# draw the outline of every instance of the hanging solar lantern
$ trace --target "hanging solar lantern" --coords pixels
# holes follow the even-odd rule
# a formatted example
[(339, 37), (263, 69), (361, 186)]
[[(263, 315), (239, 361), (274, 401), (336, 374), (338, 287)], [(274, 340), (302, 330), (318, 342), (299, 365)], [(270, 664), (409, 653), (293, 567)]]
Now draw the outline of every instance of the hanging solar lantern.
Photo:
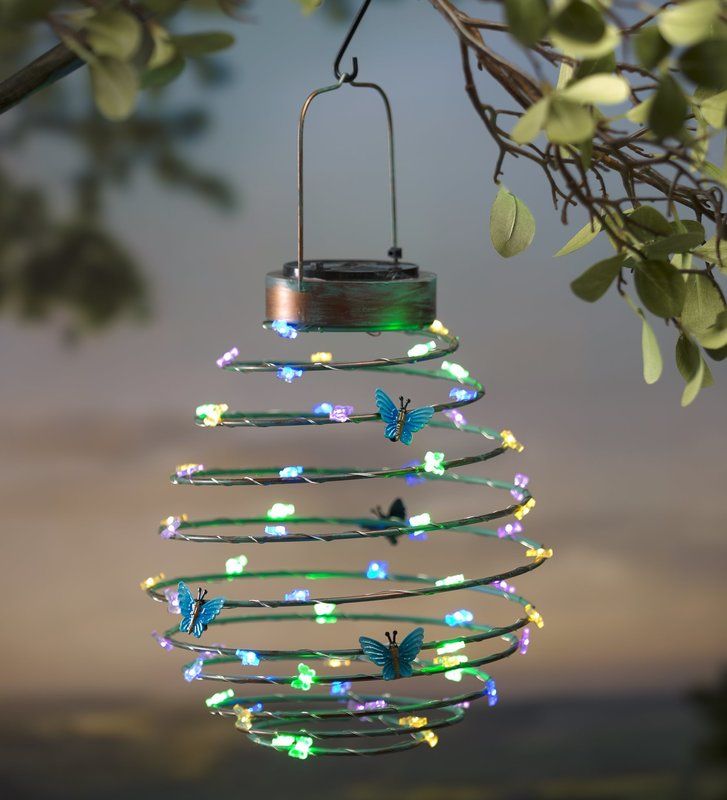
[[(181, 671), (187, 681), (207, 681), (214, 690), (205, 702), (211, 712), (226, 719), (252, 742), (303, 760), (322, 756), (379, 754), (438, 744), (438, 730), (460, 721), (471, 704), (495, 705), (499, 696), (490, 670), (510, 656), (527, 652), (532, 630), (544, 626), (540, 612), (509, 583), (543, 564), (553, 552), (525, 535), (523, 519), (536, 503), (521, 472), (509, 482), (461, 471), (521, 452), (523, 447), (512, 432), (469, 424), (461, 411), (484, 397), (483, 385), (452, 358), (460, 342), (436, 317), (436, 277), (403, 260), (397, 238), (393, 130), (389, 100), (379, 85), (357, 82), (357, 63), (350, 73), (340, 73), (337, 65), (368, 4), (364, 3), (336, 60), (337, 83), (312, 92), (303, 105), (298, 128), (298, 259), (266, 277), (266, 327), (284, 339), (304, 338), (307, 333), (325, 333), (334, 344), (345, 331), (361, 335), (396, 332), (401, 348), (363, 360), (339, 361), (327, 350), (314, 352), (308, 360), (241, 361), (238, 348), (230, 348), (217, 359), (217, 366), (235, 378), (262, 372), (289, 384), (307, 374), (324, 382), (334, 374), (359, 373), (370, 378), (370, 407), (320, 402), (310, 411), (244, 411), (221, 404), (201, 404), (195, 413), (198, 426), (235, 429), (303, 427), (312, 438), (331, 425), (342, 442), (336, 452), (350, 453), (351, 425), (362, 426), (379, 440), (382, 458), (397, 466), (315, 467), (304, 464), (225, 468), (185, 463), (170, 477), (174, 484), (243, 493), (246, 506), (267, 510), (250, 516), (200, 519), (181, 515), (164, 518), (158, 530), (163, 539), (188, 543), (213, 543), (225, 552), (219, 574), (150, 577), (140, 585), (152, 599), (165, 604), (179, 622), (154, 637), (163, 649), (189, 655)], [(303, 215), (303, 130), (312, 100), (345, 86), (375, 90), (384, 102), (389, 134), (392, 241), (387, 260), (308, 260), (304, 258)], [(455, 575), (407, 572), (408, 552), (446, 536), (455, 558), (466, 536), (510, 548), (512, 566), (491, 574), (473, 574), (472, 549)], [(299, 516), (292, 502), (271, 498), (266, 487), (315, 486), (353, 481), (361, 496), (360, 516)], [(407, 516), (407, 487), (428, 483), (433, 495), (456, 483), (471, 490), (471, 513), (436, 519), (424, 512)], [(300, 568), (256, 571), (255, 548), (263, 544), (275, 549), (288, 544), (300, 552)], [(271, 649), (265, 635), (277, 621), (306, 629), (310, 644), (303, 648)], [(466, 607), (484, 595), (503, 603), (509, 622), (488, 626)], [(351, 569), (353, 541), (376, 541), (387, 547), (387, 556)], [(394, 481), (402, 494), (387, 508), (369, 509), (372, 487)], [(336, 542), (347, 568), (317, 569), (321, 547)], [(397, 376), (425, 378), (415, 400), (397, 393)], [(282, 594), (247, 590), (253, 580), (264, 586), (283, 577), (292, 587)], [(337, 647), (323, 647), (316, 639), (325, 624), (336, 624)], [(427, 450), (418, 443), (424, 429), (441, 439), (443, 450)], [(449, 444), (465, 436), (469, 455), (447, 457)], [(440, 607), (439, 613), (417, 613), (417, 602)], [(326, 590), (327, 581), (348, 587), (344, 592)], [(422, 698), (408, 686), (427, 686)], [(236, 552), (239, 544), (250, 546), (246, 557)], [(355, 625), (369, 632), (356, 637)]]

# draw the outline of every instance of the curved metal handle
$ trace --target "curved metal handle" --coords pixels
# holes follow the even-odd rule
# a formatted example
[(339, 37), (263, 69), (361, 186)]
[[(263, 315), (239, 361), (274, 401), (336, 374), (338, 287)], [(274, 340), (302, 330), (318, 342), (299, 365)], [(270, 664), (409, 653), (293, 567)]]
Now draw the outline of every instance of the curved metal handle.
[(297, 190), (298, 194), (297, 217), (297, 270), (298, 290), (302, 292), (304, 251), (304, 202), (303, 179), (304, 125), (308, 109), (315, 98), (322, 94), (339, 89), (345, 83), (357, 88), (368, 88), (377, 92), (384, 103), (387, 121), (391, 210), (392, 245), (388, 255), (397, 263), (402, 256), (398, 241), (396, 190), (393, 120), (390, 102), (385, 92), (378, 84), (353, 82), (345, 72), (339, 79), (338, 83), (315, 90), (306, 98), (300, 113), (297, 138)]

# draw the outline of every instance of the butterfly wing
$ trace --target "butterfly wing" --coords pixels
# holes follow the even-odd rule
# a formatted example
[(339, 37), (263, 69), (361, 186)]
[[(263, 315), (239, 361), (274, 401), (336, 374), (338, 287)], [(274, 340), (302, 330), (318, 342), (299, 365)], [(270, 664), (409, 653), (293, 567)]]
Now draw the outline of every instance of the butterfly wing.
[(388, 515), (389, 518), (401, 519), (402, 520), (406, 519), (406, 509), (404, 504), (401, 498), (396, 498), (392, 503), (389, 510)]
[(195, 637), (199, 638), (206, 629), (209, 623), (216, 618), (224, 606), (225, 598), (221, 597), (204, 602), (195, 622), (193, 633)]
[(189, 632), (193, 612), (194, 602), (192, 595), (188, 587), (183, 581), (178, 582), (178, 597), (180, 610), (182, 617), (179, 628), (180, 631), (185, 633)]
[(398, 409), (392, 400), (382, 388), (375, 389), (375, 400), (382, 420), (389, 426), (396, 425), (398, 414)]
[(431, 405), (415, 409), (407, 414), (405, 420), (400, 440), (403, 444), (407, 445), (411, 444), (414, 433), (420, 430), (428, 424), (434, 413), (434, 409)]
[(412, 663), (419, 653), (423, 644), (424, 630), (422, 627), (417, 627), (406, 636), (399, 646), (399, 672), (402, 677), (410, 677), (413, 673)]
[(359, 641), (364, 654), (371, 662), (378, 666), (383, 667), (390, 666), (393, 674), (393, 666), (391, 657), (388, 646), (370, 637), (362, 636)]

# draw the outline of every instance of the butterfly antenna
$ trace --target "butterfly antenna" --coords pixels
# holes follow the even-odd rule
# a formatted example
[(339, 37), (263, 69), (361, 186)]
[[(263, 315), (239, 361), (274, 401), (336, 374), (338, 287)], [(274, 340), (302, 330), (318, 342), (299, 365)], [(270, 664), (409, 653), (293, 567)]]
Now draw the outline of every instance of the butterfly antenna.
[(394, 643), (393, 642), (389, 631), (386, 631), (385, 634), (386, 638), (390, 645)]
[(384, 519), (385, 515), (381, 506), (380, 505), (370, 509), (371, 513), (380, 518), (380, 519)]
[(392, 644), (396, 645), (397, 644), (396, 640), (398, 632), (399, 631), (395, 630), (393, 632), (393, 639)]

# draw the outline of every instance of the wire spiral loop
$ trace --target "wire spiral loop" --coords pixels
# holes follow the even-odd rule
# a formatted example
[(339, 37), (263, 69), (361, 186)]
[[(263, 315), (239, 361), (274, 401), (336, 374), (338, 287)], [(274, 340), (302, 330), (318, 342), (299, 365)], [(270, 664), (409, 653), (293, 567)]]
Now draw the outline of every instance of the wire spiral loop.
[[(170, 478), (177, 485), (256, 487), (390, 479), (470, 486), (480, 497), (484, 489), (504, 492), (508, 500), (498, 508), (433, 521), (429, 515), (368, 517), (296, 515), (292, 507), (271, 508), (265, 516), (206, 518), (168, 517), (158, 528), (163, 539), (185, 542), (224, 544), (307, 544), (366, 539), (396, 542), (449, 534), (496, 540), (525, 548), (522, 559), (513, 566), (475, 577), (389, 572), (386, 562), (371, 562), (367, 569), (283, 569), (247, 571), (244, 556), (227, 560), (225, 572), (166, 578), (162, 573), (141, 583), (148, 596), (178, 612), (176, 590), (180, 580), (192, 586), (224, 583), (237, 598), (225, 598), (223, 611), (209, 623), (208, 640), (250, 623), (335, 623), (415, 624), (426, 631), (411, 677), (387, 681), (348, 636), (341, 648), (268, 649), (247, 644), (204, 644), (179, 632), (177, 625), (153, 635), (165, 650), (186, 650), (193, 659), (183, 666), (184, 678), (228, 686), (205, 701), (211, 713), (230, 719), (253, 742), (303, 760), (310, 756), (377, 755), (437, 743), (437, 731), (460, 721), (471, 703), (483, 699), (491, 706), (497, 701), (497, 686), (485, 667), (527, 650), (531, 628), (544, 625), (540, 613), (508, 583), (512, 579), (536, 569), (552, 556), (552, 550), (525, 536), (521, 520), (535, 504), (523, 474), (510, 481), (460, 473), (459, 468), (481, 464), (522, 447), (512, 433), (467, 424), (460, 410), (482, 399), (485, 388), (459, 365), (444, 360), (438, 368), (426, 364), (449, 356), (457, 350), (459, 341), (438, 322), (406, 336), (427, 337), (403, 355), (384, 356), (366, 361), (333, 361), (328, 354), (316, 353), (310, 361), (238, 361), (236, 349), (221, 356), (217, 365), (230, 373), (275, 373), (284, 379), (307, 372), (365, 372), (414, 376), (452, 384), (448, 399), (432, 405), (436, 414), (428, 427), (487, 440), (476, 452), (453, 459), (432, 451), (403, 467), (272, 467), (206, 468), (201, 465), (183, 465)], [(382, 419), (375, 409), (355, 414), (350, 408), (317, 407), (313, 412), (238, 412), (220, 404), (198, 407), (195, 423), (204, 427), (232, 428), (380, 424)], [(508, 603), (510, 621), (502, 625), (480, 624), (466, 608), (443, 616), (416, 616), (401, 610), (407, 599), (448, 599), (467, 591)], [(366, 582), (367, 591), (296, 590), (281, 597), (254, 597), (245, 589), (252, 582), (291, 578), (313, 581), (322, 588), (328, 580), (347, 587)], [(436, 698), (389, 694), (388, 690), (438, 676), (468, 687)], [(240, 691), (244, 684), (262, 688), (263, 693), (250, 696)], [(298, 669), (275, 669), (289, 662)]]

